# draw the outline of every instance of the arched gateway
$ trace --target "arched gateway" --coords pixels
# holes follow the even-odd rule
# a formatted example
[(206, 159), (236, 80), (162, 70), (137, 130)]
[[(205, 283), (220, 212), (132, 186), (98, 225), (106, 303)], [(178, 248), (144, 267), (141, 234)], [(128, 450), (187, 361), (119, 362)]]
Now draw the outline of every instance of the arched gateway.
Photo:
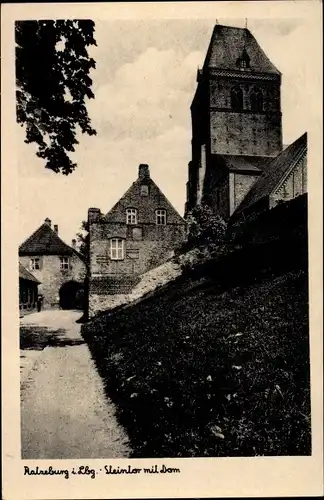
[(62, 309), (83, 309), (84, 303), (84, 284), (73, 280), (67, 282), (62, 285), (59, 291), (59, 304)]

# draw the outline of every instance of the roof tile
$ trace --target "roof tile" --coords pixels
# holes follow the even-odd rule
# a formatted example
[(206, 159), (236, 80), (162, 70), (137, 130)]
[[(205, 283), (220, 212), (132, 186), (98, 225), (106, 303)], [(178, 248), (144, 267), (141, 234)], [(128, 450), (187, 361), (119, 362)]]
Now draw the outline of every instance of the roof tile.
[(19, 278), (34, 282), (38, 284), (42, 283), (39, 281), (19, 262)]
[(53, 231), (48, 224), (44, 223), (26, 240), (22, 244), (19, 248), (19, 255), (71, 255), (75, 251), (61, 240), (54, 230)]
[(263, 73), (270, 73), (280, 75), (280, 73), (268, 58), (252, 34), (248, 29), (244, 28), (233, 27), (220, 25), (215, 25), (203, 68), (225, 69), (238, 71), (237, 60), (242, 56), (244, 48), (250, 60), (250, 68), (252, 72)]

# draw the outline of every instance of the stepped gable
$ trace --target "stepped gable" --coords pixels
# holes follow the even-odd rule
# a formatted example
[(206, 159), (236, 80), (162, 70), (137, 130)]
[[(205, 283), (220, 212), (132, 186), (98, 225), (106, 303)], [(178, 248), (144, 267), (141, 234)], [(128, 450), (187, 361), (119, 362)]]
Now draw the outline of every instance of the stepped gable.
[(204, 68), (229, 70), (234, 71), (238, 70), (237, 62), (239, 58), (248, 58), (249, 62), (249, 67), (252, 73), (270, 73), (278, 75), (281, 74), (268, 58), (250, 31), (246, 28), (241, 28), (219, 25), (217, 24), (214, 28), (204, 64)]
[(41, 282), (39, 281), (19, 262), (19, 278), (22, 279), (29, 281), (36, 282), (34, 283), (40, 284)]
[(56, 233), (46, 221), (29, 237), (25, 240), (19, 248), (19, 255), (23, 256), (30, 255), (71, 255), (75, 253), (81, 258), (80, 254), (75, 250), (62, 241)]
[(307, 152), (307, 133), (305, 133), (284, 150), (273, 160), (269, 164), (267, 171), (259, 178), (238, 207), (235, 212), (236, 215), (263, 198), (267, 197), (274, 191), (285, 176), (289, 174), (299, 160), (303, 158)]

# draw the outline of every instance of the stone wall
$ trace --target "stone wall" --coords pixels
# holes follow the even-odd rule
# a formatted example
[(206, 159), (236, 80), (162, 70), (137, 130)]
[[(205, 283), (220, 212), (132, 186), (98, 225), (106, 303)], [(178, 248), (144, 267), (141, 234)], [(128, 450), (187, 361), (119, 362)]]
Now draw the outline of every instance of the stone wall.
[(79, 282), (83, 282), (86, 274), (86, 267), (83, 261), (75, 254), (70, 257), (70, 269), (66, 270), (60, 270), (60, 257), (57, 255), (48, 255), (40, 256), (40, 270), (30, 270), (30, 260), (32, 256), (20, 256), (19, 259), (22, 265), (32, 273), (41, 283), (38, 288), (38, 292), (44, 296), (44, 307), (51, 307), (59, 305), (59, 291), (61, 286), (65, 283), (72, 280)]
[[(211, 154), (226, 154), (245, 155), (276, 156), (282, 148), (280, 100), (280, 84), (276, 81), (242, 81), (231, 78), (220, 78), (210, 81), (210, 130)], [(263, 92), (263, 111), (253, 112), (251, 108), (251, 101), (250, 96), (251, 90), (256, 87)], [(231, 108), (231, 91), (232, 87), (239, 87), (243, 93), (243, 110), (235, 112)]]
[[(153, 268), (168, 260), (173, 253), (174, 249), (181, 245), (185, 238), (185, 226), (168, 224), (158, 226), (154, 224), (144, 224), (140, 226), (142, 230), (142, 239), (132, 237), (132, 231), (135, 226), (126, 226), (125, 224), (91, 223), (90, 246), (91, 276), (105, 276), (118, 277), (141, 274), (152, 268)], [(125, 247), (123, 260), (112, 260), (110, 257), (110, 238), (123, 238)]]
[(90, 294), (89, 303), (89, 316), (92, 317), (96, 314), (119, 306), (128, 304), (138, 300), (145, 295), (173, 280), (181, 274), (181, 266), (173, 260), (170, 260), (165, 263), (143, 274), (137, 284), (129, 294), (102, 295), (94, 293)]

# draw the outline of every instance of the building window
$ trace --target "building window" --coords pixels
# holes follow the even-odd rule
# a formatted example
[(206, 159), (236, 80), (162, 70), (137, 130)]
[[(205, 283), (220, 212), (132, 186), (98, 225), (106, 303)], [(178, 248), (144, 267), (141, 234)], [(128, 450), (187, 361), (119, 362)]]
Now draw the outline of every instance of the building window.
[(40, 270), (40, 258), (38, 257), (33, 257), (35, 258), (31, 258), (30, 263), (30, 269), (33, 270)]
[(114, 238), (110, 240), (110, 258), (113, 260), (123, 260), (124, 258), (124, 239)]
[(263, 111), (263, 94), (261, 89), (256, 88), (252, 88), (251, 93), (250, 91), (250, 96), (251, 110), (254, 111)]
[(146, 184), (142, 185), (141, 184), (140, 192), (141, 196), (148, 196), (149, 192), (149, 190), (148, 185), (144, 185)]
[(166, 210), (160, 209), (158, 210), (156, 210), (156, 224), (159, 225), (165, 225), (166, 223)]
[(126, 212), (126, 223), (129, 224), (137, 224), (137, 210), (135, 209), (127, 209)]
[(235, 110), (242, 110), (243, 108), (243, 92), (241, 88), (239, 87), (234, 87), (231, 91), (231, 108)]
[(68, 270), (70, 268), (70, 264), (69, 257), (63, 256), (61, 256), (60, 259), (60, 269), (63, 270)]

